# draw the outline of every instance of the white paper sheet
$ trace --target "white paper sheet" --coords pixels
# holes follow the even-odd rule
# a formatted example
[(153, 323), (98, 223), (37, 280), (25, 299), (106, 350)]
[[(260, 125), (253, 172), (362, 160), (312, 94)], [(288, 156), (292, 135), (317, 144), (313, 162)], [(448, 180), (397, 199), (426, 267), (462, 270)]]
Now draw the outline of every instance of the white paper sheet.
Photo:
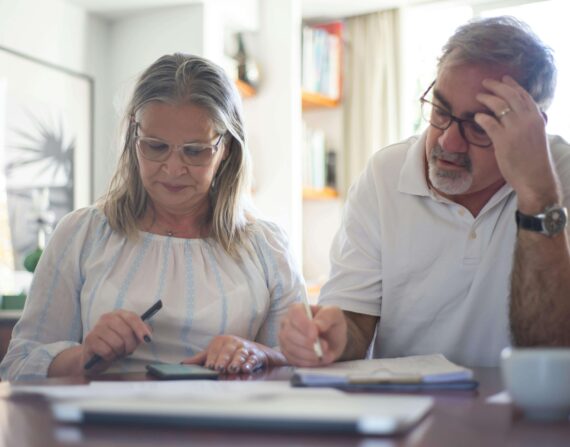
[(318, 397), (321, 396), (342, 394), (342, 392), (332, 389), (319, 389), (303, 390), (291, 387), (288, 381), (247, 381), (177, 380), (175, 381), (94, 381), (87, 385), (10, 385), (4, 388), (3, 396), (13, 396), (29, 394), (38, 394), (53, 400), (88, 399), (119, 398), (136, 397), (153, 398), (186, 399), (190, 397), (214, 399), (243, 399), (247, 397), (274, 396), (300, 394)]

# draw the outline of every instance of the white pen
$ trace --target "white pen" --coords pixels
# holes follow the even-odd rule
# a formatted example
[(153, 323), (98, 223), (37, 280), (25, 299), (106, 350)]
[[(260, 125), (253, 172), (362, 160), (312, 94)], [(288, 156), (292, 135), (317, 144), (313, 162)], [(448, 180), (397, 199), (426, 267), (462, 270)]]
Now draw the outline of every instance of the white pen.
[[(307, 289), (304, 283), (302, 291), (302, 298), (308, 318), (312, 320), (313, 316), (309, 303), (308, 298), (308, 294)], [(317, 339), (314, 343), (313, 348), (315, 353), (319, 360), (322, 360), (323, 355), (322, 348), (318, 336)]]

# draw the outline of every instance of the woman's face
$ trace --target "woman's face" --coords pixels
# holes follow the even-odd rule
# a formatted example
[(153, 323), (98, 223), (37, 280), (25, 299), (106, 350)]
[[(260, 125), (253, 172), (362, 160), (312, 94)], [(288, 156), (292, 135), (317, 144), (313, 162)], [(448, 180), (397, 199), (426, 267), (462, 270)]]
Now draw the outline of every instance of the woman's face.
[[(154, 101), (147, 104), (137, 116), (137, 139), (136, 150), (142, 182), (154, 205), (174, 214), (182, 214), (198, 212), (208, 206), (208, 195), (212, 181), (221, 161), (227, 156), (223, 141), (214, 129), (212, 121), (204, 109), (196, 106), (187, 104), (175, 105)], [(219, 141), (211, 159), (200, 157), (199, 166), (193, 165), (194, 149), (202, 149), (214, 146)], [(157, 156), (161, 160), (154, 160)]]

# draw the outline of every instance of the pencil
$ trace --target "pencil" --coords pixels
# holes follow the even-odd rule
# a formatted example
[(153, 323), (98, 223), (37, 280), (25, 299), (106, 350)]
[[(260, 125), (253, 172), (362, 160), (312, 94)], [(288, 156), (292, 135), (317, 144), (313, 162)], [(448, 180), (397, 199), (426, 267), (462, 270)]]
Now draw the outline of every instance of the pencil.
[[(308, 293), (305, 283), (302, 290), (302, 298), (305, 309), (308, 317), (312, 320), (313, 316), (309, 303), (308, 298)], [(315, 354), (321, 361), (323, 356), (322, 348), (318, 336), (317, 339), (314, 343), (313, 347)]]
[[(157, 313), (161, 309), (163, 305), (161, 300), (158, 300), (148, 309), (140, 316), (141, 320), (145, 321), (149, 319)], [(84, 370), (88, 370), (103, 359), (98, 354), (94, 354), (84, 365)]]

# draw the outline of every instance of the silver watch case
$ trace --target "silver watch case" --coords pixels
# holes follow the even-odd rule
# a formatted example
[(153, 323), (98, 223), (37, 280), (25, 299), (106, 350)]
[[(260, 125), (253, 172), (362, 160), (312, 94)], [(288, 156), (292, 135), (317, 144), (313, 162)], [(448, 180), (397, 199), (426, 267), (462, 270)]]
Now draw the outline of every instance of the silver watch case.
[(547, 236), (553, 236), (561, 232), (566, 228), (568, 219), (568, 213), (566, 208), (558, 205), (553, 205), (546, 208), (544, 212), (536, 215), (526, 215), (517, 211), (516, 216), (517, 225), (521, 228), (526, 230), (538, 232)]

